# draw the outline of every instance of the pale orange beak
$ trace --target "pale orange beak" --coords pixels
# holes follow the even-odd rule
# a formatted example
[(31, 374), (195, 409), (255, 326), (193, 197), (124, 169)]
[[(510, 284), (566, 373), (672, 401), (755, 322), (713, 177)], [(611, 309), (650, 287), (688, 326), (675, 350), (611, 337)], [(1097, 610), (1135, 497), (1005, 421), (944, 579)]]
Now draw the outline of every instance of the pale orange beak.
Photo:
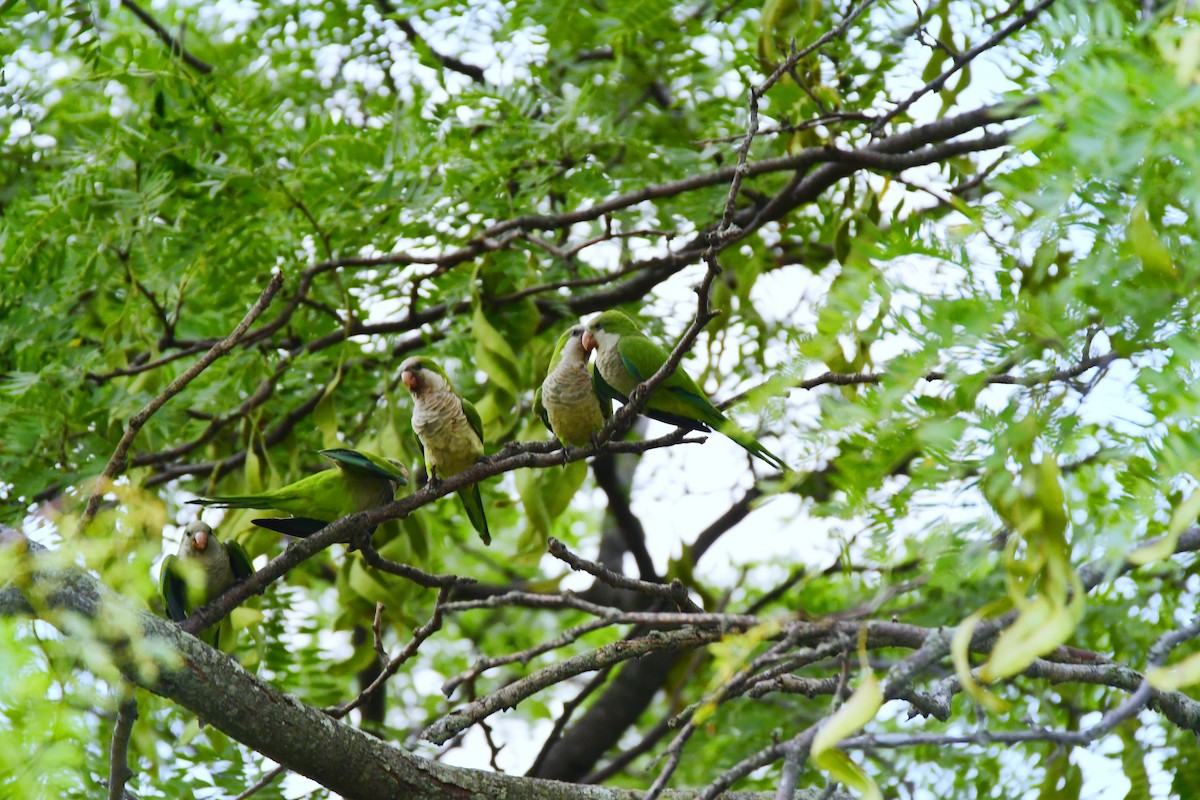
[(401, 379), (410, 392), (415, 390), (418, 382), (416, 375), (412, 372), (407, 370), (402, 372)]
[(595, 338), (590, 331), (585, 331), (581, 338), (582, 345), (585, 351), (590, 352), (596, 349), (597, 343)]
[(193, 538), (193, 549), (199, 551), (205, 551), (208, 545), (208, 534), (203, 531), (198, 531)]

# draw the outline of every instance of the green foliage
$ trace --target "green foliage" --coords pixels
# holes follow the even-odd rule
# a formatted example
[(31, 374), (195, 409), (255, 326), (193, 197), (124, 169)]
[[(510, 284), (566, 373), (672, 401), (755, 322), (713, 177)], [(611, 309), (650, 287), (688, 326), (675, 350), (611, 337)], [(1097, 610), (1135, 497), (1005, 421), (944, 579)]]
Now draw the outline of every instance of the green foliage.
[[(655, 339), (670, 344), (694, 311), (695, 234), (717, 231), (733, 165), (749, 121), (745, 90), (843, 19), (839, 4), (800, 0), (745, 4), (519, 1), (493, 6), (435, 0), (388, 12), (361, 2), (155, 7), (153, 13), (211, 73), (187, 65), (121, 5), (16, 1), (0, 9), (0, 522), (52, 527), (57, 548), (138, 603), (151, 605), (162, 536), (193, 494), (256, 492), (286, 484), (318, 468), (316, 450), (342, 443), (390, 455), (418, 472), (421, 455), (395, 368), (410, 353), (431, 352), (482, 414), (490, 454), (511, 441), (547, 438), (528, 408), (564, 319), (619, 305), (641, 313)], [(1199, 411), (1200, 242), (1200, 20), (1188, 5), (1060, 2), (873, 132), (872, 122), (1021, 12), (1005, 2), (881, 2), (792, 68), (762, 98), (748, 163), (875, 144), (887, 133), (996, 102), (1013, 111), (1011, 152), (957, 153), (902, 172), (845, 161), (749, 174), (735, 205), (743, 224), (793, 182), (840, 170), (835, 181), (723, 248), (710, 302), (719, 313), (683, 364), (717, 400), (750, 391), (729, 413), (800, 467), (793, 497), (766, 498), (780, 551), (820, 529), (836, 533), (803, 553), (736, 553), (749, 578), (685, 557), (673, 567), (701, 596), (746, 609), (795, 571), (805, 576), (762, 610), (774, 619), (868, 608), (873, 617), (948, 629), (1006, 597), (1026, 614), (1017, 634), (1041, 633), (1141, 670), (1151, 644), (1195, 608), (1195, 559), (1159, 560), (1080, 599), (1075, 567), (1194, 524), (1200, 477)], [(119, 678), (90, 632), (0, 618), (0, 795), (19, 797), (102, 795)], [(375, 657), (370, 622), (383, 602), (383, 645), (395, 653), (430, 616), (434, 595), (334, 547), (270, 587), (237, 654), (245, 666), (313, 706), (339, 705), (358, 693), (354, 675)], [(374, 540), (384, 557), (493, 584), (555, 591), (567, 570), (540, 559), (549, 534), (589, 554), (600, 540), (602, 494), (582, 463), (488, 479), (481, 487), (496, 543), (483, 550), (453, 497), (383, 527)], [(444, 699), (437, 687), (475, 662), (551, 640), (585, 616), (495, 607), (455, 615), (388, 684), (389, 714), (377, 730), (400, 743), (468, 696), (486, 693), (537, 667), (621, 637), (609, 627), (532, 662), (491, 671)], [(1024, 748), (1019, 767), (983, 749), (915, 747), (862, 760), (884, 792), (986, 798), (1000, 784), (1014, 796), (1086, 797), (1090, 778), (1070, 754)], [(137, 797), (240, 793), (266, 770), (261, 757), (160, 700), (143, 695), (132, 750)], [(774, 738), (791, 736), (831, 712), (826, 699), (785, 693), (710, 706), (678, 769), (677, 784), (699, 786)], [(1130, 798), (1149, 797), (1166, 774), (1181, 798), (1200, 792), (1200, 759), (1191, 735), (1157, 719), (1140, 731), (1121, 726), (1094, 756), (1131, 781)], [(991, 687), (1009, 710), (987, 718), (990, 728), (1079, 727), (1076, 712), (1110, 709), (1120, 696), (1108, 687), (1016, 679)], [(244, 340), (148, 418), (115, 482), (95, 483), (131, 419), (235, 327), (278, 268), (286, 286)], [(642, 716), (639, 730), (696, 702), (771, 643), (753, 639), (729, 659), (707, 653)], [(549, 727), (573, 685), (527, 699), (506, 721), (512, 741)], [(654, 468), (637, 471), (633, 506), (683, 507), (699, 479), (665, 485)], [(275, 556), (285, 544), (235, 510), (220, 525), (254, 557)], [(654, 555), (688, 552), (701, 524), (680, 513), (674, 540), (667, 524), (649, 531)], [(661, 745), (612, 782), (645, 789), (656, 772)], [(1009, 675), (1048, 648), (1008, 638)], [(107, 500), (84, 538), (74, 535), (85, 499), (96, 490)], [(958, 695), (940, 732), (971, 725), (971, 700)], [(867, 732), (910, 730), (888, 705)], [(445, 66), (448, 53), (486, 67), (482, 81)], [(162, 658), (134, 636), (131, 654), (148, 670)], [(720, 477), (722, 492), (745, 484), (740, 460)], [(774, 789), (775, 766), (741, 785)], [(828, 675), (829, 661), (797, 669), (798, 678)], [(652, 463), (685, 464), (690, 444)], [(829, 371), (846, 382), (795, 388)], [(400, 32), (401, 17), (427, 36), (420, 42)]]

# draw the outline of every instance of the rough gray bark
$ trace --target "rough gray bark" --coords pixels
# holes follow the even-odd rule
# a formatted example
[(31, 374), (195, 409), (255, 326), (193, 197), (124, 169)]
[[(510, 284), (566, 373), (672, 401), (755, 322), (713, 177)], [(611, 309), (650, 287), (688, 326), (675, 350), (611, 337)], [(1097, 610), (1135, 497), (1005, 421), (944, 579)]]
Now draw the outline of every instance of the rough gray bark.
[[(139, 686), (182, 705), (239, 742), (348, 798), (402, 797), (417, 800), (504, 798), (520, 797), (524, 800), (635, 800), (641, 793), (499, 774), (451, 766), (420, 758), (334, 719), (263, 682), (229, 658), (207, 646), (172, 623), (136, 608), (82, 571), (48, 566), (45, 553), (31, 552), (20, 581), (0, 589), (0, 615), (34, 615), (67, 632), (85, 623), (97, 642), (106, 647), (126, 678)], [(147, 671), (129, 656), (131, 639), (140, 635), (166, 647), (178, 657), (178, 662)], [(730, 800), (762, 800), (769, 795), (758, 793), (731, 793)], [(673, 791), (662, 796), (676, 800), (692, 796), (691, 792)]]

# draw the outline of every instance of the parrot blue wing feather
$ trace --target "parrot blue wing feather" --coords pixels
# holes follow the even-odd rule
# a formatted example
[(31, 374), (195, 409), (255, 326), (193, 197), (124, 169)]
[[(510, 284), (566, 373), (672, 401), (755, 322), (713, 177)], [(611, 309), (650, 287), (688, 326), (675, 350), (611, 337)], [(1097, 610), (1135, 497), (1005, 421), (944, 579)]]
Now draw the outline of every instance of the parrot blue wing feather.
[(663, 423), (693, 431), (702, 432), (711, 432), (711, 427), (703, 421), (649, 407), (643, 407), (641, 413), (645, 416)]
[(622, 352), (618, 345), (618, 350), (622, 363), (630, 374), (635, 379), (636, 383), (641, 383), (648, 379), (652, 375), (643, 375), (630, 358), (626, 354)]
[(709, 428), (719, 429), (722, 425), (728, 424), (728, 420), (722, 412), (714, 406), (708, 398), (697, 394), (684, 387), (664, 386), (663, 390), (695, 409), (698, 417), (698, 422)]

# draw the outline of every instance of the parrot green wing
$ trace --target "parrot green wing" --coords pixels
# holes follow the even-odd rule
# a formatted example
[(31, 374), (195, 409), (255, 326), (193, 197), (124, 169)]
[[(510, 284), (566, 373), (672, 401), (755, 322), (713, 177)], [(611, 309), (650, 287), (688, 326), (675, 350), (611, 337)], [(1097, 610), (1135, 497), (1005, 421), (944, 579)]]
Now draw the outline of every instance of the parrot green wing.
[(237, 581), (242, 581), (254, 574), (255, 570), (251, 561), (244, 549), (238, 542), (231, 540), (225, 544), (227, 551), (232, 571)]
[(382, 477), (396, 482), (401, 485), (407, 485), (406, 477), (397, 465), (382, 457), (362, 451), (346, 448), (332, 448), (319, 451), (321, 455), (325, 456), (336, 462), (338, 467), (352, 474), (364, 477)]
[(554, 433), (549, 421), (548, 413), (542, 401), (542, 391), (540, 385), (535, 389), (533, 401), (533, 409), (535, 413), (541, 420), (547, 429), (552, 433)]
[[(725, 418), (715, 408), (687, 373), (677, 368), (653, 393), (641, 412), (650, 418), (669, 424), (697, 431), (707, 431), (723, 422)], [(638, 384), (650, 379), (668, 358), (669, 354), (654, 342), (639, 334), (622, 336), (618, 343), (618, 353), (624, 366)]]
[(178, 558), (174, 555), (168, 555), (163, 562), (160, 577), (160, 591), (162, 595), (167, 616), (175, 622), (180, 622), (187, 618), (187, 585), (185, 580), (179, 573), (177, 567)]
[(481, 417), (475, 407), (470, 401), (460, 397), (460, 402), (465, 416), (472, 429), (479, 438), (481, 443), (484, 443), (483, 429)]
[(612, 407), (613, 394), (615, 391), (605, 383), (593, 365), (589, 365), (592, 381), (593, 389), (603, 417), (606, 422), (611, 418), (613, 412)]
[[(752, 436), (740, 428), (717, 409), (690, 376), (681, 369), (676, 369), (652, 394), (642, 410), (643, 415), (659, 421), (696, 431), (717, 430), (737, 443), (751, 454), (773, 467), (785, 472), (790, 470), (784, 461), (763, 446)], [(620, 335), (617, 344), (617, 352), (624, 367), (637, 384), (648, 380), (669, 358), (668, 352), (640, 332), (633, 320), (617, 312), (606, 312), (591, 324)], [(628, 402), (626, 398), (603, 381), (597, 371), (593, 379), (599, 394)]]
[(648, 338), (639, 334), (621, 336), (617, 345), (617, 351), (623, 364), (636, 383), (641, 383), (650, 378), (667, 359), (669, 354)]
[(577, 330), (576, 328), (570, 328), (562, 333), (557, 340), (547, 369), (547, 374), (552, 373), (561, 361), (564, 348), (567, 342)]
[(284, 509), (307, 497), (311, 492), (314, 482), (322, 473), (317, 473), (273, 491), (256, 494), (206, 497), (189, 500), (186, 504), (191, 504), (224, 508), (271, 508)]
[[(638, 384), (649, 380), (669, 358), (669, 353), (656, 343), (641, 335), (621, 337), (618, 343), (618, 352), (624, 365)], [(691, 377), (682, 368), (678, 368), (659, 385), (664, 393), (677, 398), (696, 409), (702, 422), (711, 426), (723, 417)]]
[(479, 486), (475, 484), (461, 489), (458, 494), (467, 515), (473, 527), (479, 534), (485, 545), (490, 545), (491, 539)]
[(628, 397), (609, 384), (603, 377), (599, 370), (593, 370), (592, 375), (593, 388), (601, 403), (602, 410), (607, 407), (609, 416), (611, 413), (611, 406), (613, 399), (624, 404), (628, 402)]
[(189, 504), (231, 508), (272, 509), (300, 517), (320, 518), (331, 515), (344, 504), (346, 475), (339, 469), (327, 469), (307, 476), (277, 489), (259, 494), (209, 497), (190, 500)]
[(696, 421), (704, 426), (716, 429), (729, 422), (728, 418), (712, 404), (711, 400), (698, 389), (690, 377), (683, 375), (686, 380), (685, 385), (677, 385), (673, 379), (682, 373), (677, 372), (665, 381), (663, 388), (664, 395), (678, 401), (686, 416), (695, 415)]

